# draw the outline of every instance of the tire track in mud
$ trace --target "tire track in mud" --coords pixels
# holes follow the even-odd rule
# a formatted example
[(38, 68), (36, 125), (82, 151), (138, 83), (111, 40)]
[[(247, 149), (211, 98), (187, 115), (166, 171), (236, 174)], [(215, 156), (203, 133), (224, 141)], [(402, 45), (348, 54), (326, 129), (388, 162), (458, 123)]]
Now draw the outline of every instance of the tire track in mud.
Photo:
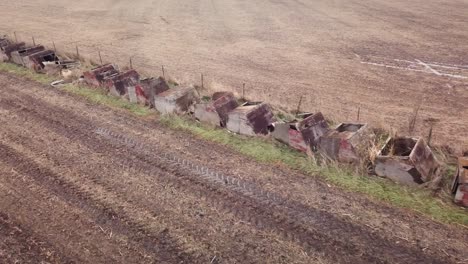
[(129, 217), (122, 212), (118, 212), (112, 209), (98, 200), (94, 200), (88, 195), (80, 190), (75, 186), (66, 181), (60, 176), (32, 161), (8, 146), (4, 144), (0, 143), (0, 159), (5, 163), (15, 168), (16, 171), (22, 174), (27, 175), (34, 179), (38, 184), (46, 189), (51, 193), (88, 213), (91, 218), (98, 224), (103, 226), (110, 227), (113, 231), (121, 234), (138, 243), (139, 247), (152, 254), (154, 258), (166, 263), (189, 263), (197, 258), (183, 252), (179, 251), (178, 243), (166, 232), (162, 232), (158, 234), (151, 234), (146, 231), (145, 227), (131, 221)]
[[(135, 204), (138, 211), (146, 211), (152, 216), (157, 217), (158, 221), (165, 223), (170, 223), (168, 227), (171, 231), (175, 230), (180, 235), (181, 231), (189, 237), (196, 238), (195, 242), (204, 243), (210, 252), (215, 247), (219, 259), (232, 260), (228, 263), (246, 263), (245, 259), (250, 259), (241, 253), (249, 251), (244, 247), (247, 243), (242, 243), (238, 240), (239, 236), (233, 236), (238, 232), (228, 232), (224, 234), (226, 237), (217, 234), (213, 236), (205, 236), (199, 231), (201, 226), (210, 224), (203, 216), (204, 224), (196, 222), (185, 221), (184, 212), (175, 213), (172, 209), (165, 208), (171, 205), (163, 201), (154, 200), (155, 196), (151, 200), (141, 195), (132, 196), (132, 190), (130, 192), (120, 176), (115, 175), (122, 171), (128, 171), (132, 169), (124, 164), (120, 166), (110, 166), (107, 164), (98, 163), (98, 167), (88, 162), (86, 168), (78, 168), (74, 169), (75, 173), (80, 176), (79, 183), (73, 183), (78, 186), (86, 186), (97, 185), (117, 198), (115, 201), (123, 199), (125, 203)], [(184, 196), (188, 194), (192, 200), (192, 205), (202, 205), (202, 207), (210, 207), (211, 212), (203, 210), (204, 214), (212, 214), (211, 218), (223, 218), (218, 214), (223, 214), (218, 210), (214, 209), (213, 204), (209, 204), (200, 199), (200, 195), (196, 196), (185, 188), (176, 187), (173, 180), (163, 181), (159, 180), (155, 182), (154, 175), (148, 175), (142, 183), (140, 179), (141, 174), (134, 169), (133, 172), (138, 173), (139, 182), (151, 189), (156, 192), (169, 192), (173, 194), (172, 190), (164, 190), (160, 189), (168, 186), (172, 189), (178, 189), (186, 192), (181, 192), (178, 194)], [(13, 135), (4, 137), (4, 141), (21, 142), (21, 145), (28, 146), (29, 151), (38, 155), (42, 153), (46, 153), (41, 145), (37, 145), (27, 137)], [(46, 154), (48, 160), (52, 161), (47, 167), (63, 164), (64, 160), (57, 157)], [(229, 248), (217, 248), (217, 238), (223, 241), (228, 238), (232, 243), (229, 244)], [(172, 178), (166, 171), (158, 171), (157, 174), (161, 179)], [(260, 235), (263, 245), (268, 245), (265, 237)], [(88, 196), (93, 195), (89, 188), (85, 191)], [(271, 252), (267, 255), (271, 254), (280, 255), (281, 251)], [(15, 129), (9, 129), (8, 134), (13, 134)], [(256, 229), (246, 224), (242, 224), (249, 229)], [(118, 202), (115, 206), (119, 207), (123, 204)], [(248, 236), (250, 233), (246, 233), (244, 229), (244, 234)], [(92, 173), (99, 170), (99, 174)], [(18, 123), (13, 126), (18, 128)], [(63, 148), (56, 151), (63, 151)], [(68, 182), (70, 177), (66, 177)], [(171, 197), (175, 199), (183, 198)], [(287, 250), (286, 247), (281, 250)]]
[[(202, 197), (209, 198), (213, 205), (231, 213), (255, 225), (261, 230), (276, 232), (285, 238), (298, 243), (310, 252), (315, 251), (322, 252), (335, 261), (355, 263), (360, 262), (387, 262), (395, 263), (402, 260), (417, 264), (419, 260), (425, 263), (444, 263), (446, 260), (439, 260), (435, 257), (418, 256), (416, 251), (397, 245), (392, 245), (391, 241), (386, 241), (377, 235), (369, 232), (362, 227), (341, 220), (326, 212), (313, 209), (298, 202), (287, 200), (274, 193), (265, 191), (251, 183), (211, 171), (207, 168), (195, 164), (166, 152), (160, 156), (151, 153), (164, 153), (159, 149), (149, 150), (135, 140), (105, 129), (98, 129), (96, 133), (116, 139), (122, 143), (112, 142), (117, 148), (128, 147), (137, 149), (140, 154), (137, 159), (154, 165), (153, 169), (144, 167), (137, 163), (127, 163), (123, 165), (133, 167), (138, 171), (144, 171), (149, 174), (158, 175), (159, 169), (172, 171), (181, 181), (177, 184), (182, 188), (190, 188)], [(354, 253), (355, 259), (349, 255), (343, 260), (331, 255), (337, 249)], [(355, 237), (365, 237), (369, 242), (356, 246), (353, 242), (359, 244), (360, 240), (354, 240)], [(314, 227), (324, 227), (326, 232), (321, 231)], [(194, 174), (199, 175), (198, 179), (188, 176)], [(195, 189), (196, 184), (203, 188)], [(186, 182), (186, 186), (182, 186), (182, 181)], [(341, 240), (336, 237), (343, 237)], [(205, 181), (199, 179), (203, 177)]]
[[(120, 196), (116, 188), (115, 190), (115, 184), (111, 187), (109, 183), (102, 179), (101, 175), (97, 174), (87, 175), (86, 172), (79, 178), (86, 178), (93, 183), (98, 184), (102, 184), (102, 187), (107, 191), (111, 193), (116, 193), (117, 196)], [(28, 118), (27, 122), (37, 122), (34, 118), (30, 118), (37, 113), (36, 112), (24, 107), (13, 104), (13, 101), (4, 100), (1, 105), (5, 106), (9, 105), (11, 110), (15, 108), (26, 113), (26, 115), (14, 115), (19, 117), (19, 121), (23, 119), (23, 117)], [(31, 144), (28, 138), (23, 138), (24, 136), (16, 135), (12, 137), (7, 137), (7, 141), (11, 140), (17, 142), (22, 142), (20, 143), (29, 147), (35, 147), (30, 145)], [(112, 146), (110, 147), (102, 144), (98, 146), (99, 147), (94, 146), (94, 151), (98, 151), (101, 153), (110, 153), (115, 152), (116, 148)], [(241, 245), (237, 250), (234, 244), (231, 248), (231, 252), (224, 252), (223, 257), (225, 259), (227, 254), (232, 254), (233, 258), (239, 257), (239, 254), (243, 248)], [(66, 138), (74, 140), (78, 142), (82, 142), (83, 140), (76, 137), (84, 136), (78, 133), (72, 136), (67, 134)], [(170, 178), (170, 174), (167, 172), (162, 170), (155, 173), (163, 179), (166, 178)], [(51, 122), (40, 122), (36, 123), (44, 126), (48, 126), (50, 129)], [(154, 203), (147, 207), (147, 209), (153, 212), (155, 208)], [(170, 181), (165, 181), (165, 183), (170, 186), (174, 186), (174, 180)], [(122, 155), (119, 161), (127, 161), (127, 155)], [(37, 149), (32, 149), (33, 153), (41, 153), (43, 150), (35, 148)], [(207, 238), (201, 237), (200, 240), (210, 241)], [(112, 168), (114, 164), (112, 162), (108, 168)], [(19, 122), (14, 126), (20, 126), (21, 122)], [(14, 133), (10, 128), (9, 134)], [(96, 136), (96, 134), (92, 131), (92, 135)], [(143, 204), (147, 205), (149, 203), (145, 202)], [(89, 195), (91, 194), (84, 194), (83, 196)], [(94, 143), (90, 141), (92, 145), (96, 143)], [(158, 207), (157, 202), (155, 207)], [(175, 225), (180, 225), (180, 222)], [(69, 127), (70, 130), (74, 128)], [(188, 227), (181, 227), (184, 228), (190, 228)], [(89, 144), (88, 147), (92, 147)], [(123, 166), (122, 169), (126, 169)], [(199, 197), (203, 197), (201, 194)], [(82, 123), (79, 125), (82, 126)], [(80, 186), (81, 184), (76, 185)], [(183, 188), (179, 188), (183, 190)], [(185, 188), (186, 190), (189, 188)]]
[[(430, 257), (415, 249), (410, 246), (403, 246), (404, 242), (394, 243), (387, 241), (357, 225), (341, 220), (326, 212), (316, 210), (296, 202), (283, 200), (278, 195), (263, 190), (249, 183), (230, 177), (209, 172), (204, 168), (198, 169), (184, 160), (170, 154), (166, 150), (156, 149), (148, 150), (147, 145), (105, 129), (79, 117), (68, 111), (53, 107), (29, 97), (26, 101), (30, 105), (38, 107), (50, 116), (42, 116), (34, 110), (22, 108), (33, 118), (68, 138), (79, 141), (97, 152), (101, 149), (109, 148), (109, 145), (122, 144), (135, 158), (130, 165), (137, 168), (141, 168), (152, 174), (157, 175), (161, 170), (175, 176), (174, 183), (178, 185), (184, 182), (188, 182), (181, 188), (188, 188), (201, 196), (211, 201), (217, 206), (231, 212), (263, 229), (280, 233), (285, 238), (298, 242), (310, 251), (320, 251), (332, 259), (342, 262), (384, 262), (388, 260), (395, 262), (403, 260), (412, 262), (439, 263), (445, 262), (442, 258), (435, 256)], [(97, 132), (103, 135), (108, 134), (110, 142), (106, 143), (97, 138)], [(125, 164), (128, 157), (113, 155), (114, 158)], [(345, 257), (335, 256), (338, 248)], [(353, 243), (349, 243), (352, 236), (358, 238)], [(181, 170), (180, 166), (185, 167), (188, 171)], [(159, 156), (154, 153), (162, 153), (163, 157)], [(67, 119), (68, 124), (62, 122)], [(194, 177), (194, 172), (199, 174)], [(74, 126), (69, 123), (78, 124)]]
[[(174, 177), (167, 172), (159, 169), (156, 173), (153, 169), (153, 173), (154, 173), (163, 179), (173, 179), (171, 180), (160, 181), (164, 185), (178, 188), (182, 190), (189, 190), (189, 192), (193, 194), (193, 187), (192, 189), (188, 186), (183, 185), (187, 188), (181, 188), (182, 186), (179, 181), (174, 181)], [(224, 259), (230, 259), (228, 258), (235, 259), (244, 259), (247, 258), (239, 253), (245, 251), (242, 246), (233, 244), (235, 245), (230, 245), (230, 249), (227, 253), (226, 250), (220, 257)], [(118, 193), (118, 187), (116, 190), (115, 185), (111, 187), (105, 180), (101, 180), (101, 176), (94, 176), (88, 177), (85, 171), (83, 178), (89, 178), (89, 180), (96, 184), (102, 184), (105, 189), (110, 192)], [(30, 146), (30, 141), (29, 143), (26, 137), (26, 140), (21, 138), (24, 136), (19, 136), (15, 135), (15, 136), (6, 138), (7, 141), (12, 140), (16, 142), (19, 141), (22, 145)], [(116, 149), (113, 146), (105, 148), (105, 146), (101, 146), (96, 148), (103, 153), (111, 153)], [(201, 193), (205, 192), (205, 189), (201, 189), (199, 193), (198, 192), (198, 197), (205, 197)], [(153, 211), (154, 209), (154, 202), (151, 206), (147, 206), (147, 210)], [(41, 150), (36, 148), (32, 150), (33, 152), (38, 151), (40, 154)], [(201, 237), (200, 240), (205, 240), (210, 238)], [(120, 166), (123, 169), (125, 169), (125, 163)], [(31, 119), (30, 122), (36, 122), (36, 120)], [(125, 156), (121, 156), (120, 159), (125, 159)], [(234, 237), (232, 237), (233, 241), (238, 240)], [(213, 206), (213, 204), (207, 204), (207, 206)], [(238, 263), (245, 263), (243, 260)], [(10, 134), (14, 131), (10, 130), (9, 132)], [(180, 226), (180, 223), (175, 224)], [(183, 228), (190, 228), (188, 227), (180, 227)], [(281, 254), (281, 251), (276, 253)], [(25, 109), (21, 110), (25, 112)], [(174, 184), (178, 182), (180, 184)], [(146, 205), (148, 203), (142, 203)], [(156, 202), (156, 208), (158, 206)], [(308, 261), (303, 263), (309, 263)], [(36, 124), (41, 124), (40, 122)], [(88, 193), (84, 195), (89, 195)], [(113, 164), (110, 168), (116, 163)], [(133, 202), (134, 201), (132, 197)]]

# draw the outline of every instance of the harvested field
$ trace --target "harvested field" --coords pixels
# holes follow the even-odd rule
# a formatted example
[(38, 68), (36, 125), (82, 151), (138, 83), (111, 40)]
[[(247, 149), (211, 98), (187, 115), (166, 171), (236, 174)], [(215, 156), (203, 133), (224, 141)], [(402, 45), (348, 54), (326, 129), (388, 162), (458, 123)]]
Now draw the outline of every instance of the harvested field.
[(55, 263), (73, 262), (80, 263), (383, 263), (455, 263), (468, 260), (468, 230), (444, 225), (414, 214), (371, 201), (364, 197), (331, 187), (318, 180), (278, 166), (272, 167), (256, 163), (226, 148), (159, 125), (156, 120), (143, 119), (88, 102), (60, 91), (1, 72), (2, 93), (0, 100), (0, 178), (0, 260), (7, 263), (35, 263), (39, 260)]
[(468, 2), (461, 0), (436, 1), (432, 0), (396, 1), (321, 0), (315, 1), (280, 1), (276, 0), (242, 1), (223, 0), (219, 1), (126, 1), (108, 0), (98, 1), (19, 0), (0, 2), (0, 32), (17, 33), (20, 40), (30, 41), (32, 35), (44, 45), (51, 45), (53, 39), (59, 50), (74, 52), (77, 44), (80, 48), (80, 54), (97, 59), (97, 50), (101, 50), (105, 60), (127, 65), (131, 55), (138, 71), (154, 74), (164, 65), (169, 74), (183, 82), (198, 82), (200, 73), (204, 73), (206, 81), (213, 90), (230, 89), (240, 94), (244, 81), (247, 85), (246, 97), (264, 100), (288, 108), (295, 108), (300, 96), (304, 95), (303, 110), (322, 110), (326, 116), (341, 121), (356, 119), (359, 107), (361, 120), (408, 134), (408, 124), (416, 107), (420, 107), (414, 135), (428, 135), (429, 120), (436, 119), (433, 138), (436, 143), (451, 146), (458, 151), (468, 148), (465, 130), (468, 119), (468, 69), (467, 54)]

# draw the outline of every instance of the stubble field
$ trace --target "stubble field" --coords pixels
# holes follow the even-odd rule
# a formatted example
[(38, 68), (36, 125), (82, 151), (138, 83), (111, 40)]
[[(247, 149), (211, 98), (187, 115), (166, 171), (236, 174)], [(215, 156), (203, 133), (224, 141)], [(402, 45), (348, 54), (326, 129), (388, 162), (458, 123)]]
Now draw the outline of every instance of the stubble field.
[(438, 1), (357, 1), (309, 1), (303, 0), (293, 1), (263, 0), (259, 1), (233, 0), (211, 1), (134, 1), (112, 0), (96, 1), (20, 0), (0, 2), (0, 31), (12, 35), (15, 30), (19, 39), (31, 42), (31, 35), (39, 42), (50, 46), (53, 40), (58, 49), (73, 52), (78, 44), (81, 54), (97, 61), (97, 51), (101, 50), (104, 60), (127, 65), (131, 56), (137, 69), (152, 75), (160, 74), (161, 65), (165, 66), (167, 73), (182, 82), (199, 83), (200, 73), (204, 73), (207, 86), (215, 90), (227, 89), (241, 93), (242, 83), (246, 83), (246, 97), (261, 99), (286, 108), (295, 108), (300, 97), (304, 96), (303, 110), (314, 111), (321, 110), (330, 118), (338, 121), (355, 120), (360, 107), (360, 120), (407, 134), (409, 121), (415, 108), (420, 108), (414, 134), (427, 136), (430, 120), (435, 120), (434, 139), (438, 145), (449, 145), (459, 151), (468, 148), (465, 130), (468, 119), (468, 80), (467, 51), (468, 3), (462, 0)]

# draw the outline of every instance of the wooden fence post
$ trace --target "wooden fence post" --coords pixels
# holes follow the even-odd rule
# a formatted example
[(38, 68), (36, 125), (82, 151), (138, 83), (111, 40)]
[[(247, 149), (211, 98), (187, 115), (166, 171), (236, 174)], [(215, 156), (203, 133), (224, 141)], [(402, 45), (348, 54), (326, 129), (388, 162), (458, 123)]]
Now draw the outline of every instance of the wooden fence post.
[(296, 117), (299, 113), (300, 109), (303, 97), (304, 96), (301, 96), (298, 104), (296, 112)]

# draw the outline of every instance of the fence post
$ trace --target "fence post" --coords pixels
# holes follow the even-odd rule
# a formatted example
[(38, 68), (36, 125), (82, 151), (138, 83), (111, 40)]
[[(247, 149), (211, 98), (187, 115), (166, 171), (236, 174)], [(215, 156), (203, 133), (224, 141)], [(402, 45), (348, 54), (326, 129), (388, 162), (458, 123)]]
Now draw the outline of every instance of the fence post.
[(79, 49), (77, 44), (76, 47), (76, 52), (77, 58), (79, 61), (80, 58)]
[(130, 64), (130, 69), (133, 69), (133, 63), (132, 58), (131, 56), (129, 60)]
[(359, 105), (357, 115), (357, 121), (360, 121), (360, 114), (361, 108)]
[(205, 75), (201, 74), (201, 88), (204, 89), (204, 76)]
[(430, 146), (431, 141), (433, 133), (433, 125), (434, 125), (432, 122), (430, 128), (427, 141), (427, 145)]
[(304, 96), (301, 96), (298, 104), (296, 112), (296, 117), (299, 113), (300, 109), (303, 97)]
[(17, 36), (16, 31), (14, 31), (15, 42), (18, 43), (18, 39)]
[(100, 61), (100, 65), (102, 66), (103, 65), (102, 58), (100, 50), (98, 50), (98, 53)]
[(52, 42), (54, 49), (54, 53), (58, 53), (57, 52), (56, 46), (54, 41), (52, 41)]
[(243, 83), (242, 94), (242, 99), (245, 100), (245, 83)]
[(33, 35), (32, 38), (33, 46), (36, 46), (35, 41), (35, 39)]
[(161, 68), (162, 68), (162, 73), (164, 80), (165, 78), (165, 69), (163, 64)]

